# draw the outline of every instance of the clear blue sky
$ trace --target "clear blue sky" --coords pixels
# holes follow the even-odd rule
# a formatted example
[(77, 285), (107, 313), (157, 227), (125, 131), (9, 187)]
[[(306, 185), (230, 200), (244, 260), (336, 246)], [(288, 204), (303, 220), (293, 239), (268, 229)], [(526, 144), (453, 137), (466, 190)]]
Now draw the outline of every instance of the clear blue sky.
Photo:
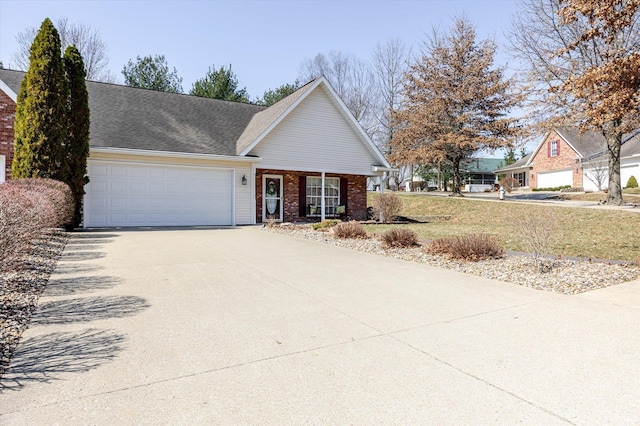
[[(500, 45), (505, 43), (504, 33), (508, 30), (518, 0), (433, 0), (411, 1), (177, 1), (60, 1), (0, 0), (0, 58), (6, 68), (11, 66), (11, 57), (16, 49), (15, 36), (29, 26), (38, 27), (47, 16), (54, 22), (65, 15), (72, 22), (80, 22), (98, 30), (109, 47), (110, 69), (122, 83), (121, 70), (125, 63), (139, 55), (164, 54), (171, 67), (176, 67), (183, 80), (183, 87), (186, 93), (195, 80), (204, 76), (210, 66), (232, 65), (242, 87), (246, 86), (252, 100), (267, 90), (296, 80), (301, 62), (318, 54), (338, 50), (368, 61), (376, 44), (397, 36), (416, 51), (433, 26), (445, 29), (451, 25), (453, 18), (464, 13), (476, 27), (479, 37), (495, 39)], [(506, 55), (502, 48), (496, 62), (506, 63)]]

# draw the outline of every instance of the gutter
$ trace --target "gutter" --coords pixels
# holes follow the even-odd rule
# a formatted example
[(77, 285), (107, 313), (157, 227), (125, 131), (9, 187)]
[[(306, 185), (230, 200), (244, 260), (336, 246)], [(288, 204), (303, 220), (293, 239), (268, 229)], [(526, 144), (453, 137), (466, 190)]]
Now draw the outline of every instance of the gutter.
[(201, 159), (212, 160), (230, 161), (232, 162), (251, 163), (263, 161), (260, 157), (235, 156), (207, 154), (161, 151), (119, 148), (90, 147), (90, 152), (110, 154), (140, 155), (145, 156), (169, 158)]

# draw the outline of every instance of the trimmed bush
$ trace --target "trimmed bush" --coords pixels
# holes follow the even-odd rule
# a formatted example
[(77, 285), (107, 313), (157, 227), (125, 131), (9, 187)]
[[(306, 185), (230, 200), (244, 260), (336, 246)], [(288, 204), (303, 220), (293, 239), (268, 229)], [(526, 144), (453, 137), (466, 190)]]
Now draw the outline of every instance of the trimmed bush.
[(73, 199), (69, 187), (63, 183), (47, 179), (25, 179), (21, 180), (13, 180), (0, 185), (0, 271), (6, 271), (20, 268), (23, 256), (28, 253), (31, 247), (32, 241), (46, 233), (48, 229), (62, 225), (71, 220), (73, 213)]
[(340, 220), (328, 219), (326, 219), (321, 222), (312, 224), (312, 229), (316, 230), (325, 231), (335, 226), (341, 222)]
[(406, 228), (393, 228), (386, 232), (381, 236), (384, 248), (402, 248), (411, 247), (419, 245), (418, 238), (416, 234), (413, 230)]
[(542, 191), (562, 191), (562, 190), (571, 188), (571, 185), (565, 185), (563, 186), (553, 187), (539, 188), (535, 188), (531, 190), (535, 192)]
[(638, 188), (638, 183), (635, 177), (635, 176), (632, 175), (628, 180), (626, 186), (626, 188)]
[(478, 261), (482, 260), (502, 257), (504, 254), (504, 250), (495, 237), (484, 234), (472, 234), (470, 235), (445, 238), (434, 240), (428, 245), (426, 250), (430, 254), (446, 255), (453, 259), (459, 259), (469, 261)]
[(51, 204), (53, 211), (51, 216), (43, 226), (48, 228), (64, 226), (72, 222), (74, 214), (74, 198), (70, 188), (67, 184), (53, 179), (33, 178), (21, 179), (8, 181), (5, 185), (19, 187), (26, 191), (39, 193), (45, 196)]
[(514, 189), (516, 189), (520, 187), (519, 181), (516, 179), (511, 177), (507, 177), (505, 178), (504, 178), (499, 181), (499, 185), (504, 188), (507, 193), (511, 193)]
[(338, 238), (345, 239), (360, 238), (364, 239), (368, 238), (367, 232), (361, 224), (355, 221), (346, 222), (340, 223), (333, 227), (333, 232), (335, 237)]
[(378, 195), (373, 201), (373, 207), (375, 218), (384, 223), (388, 223), (393, 222), (400, 212), (402, 207), (402, 200), (395, 193), (387, 192)]

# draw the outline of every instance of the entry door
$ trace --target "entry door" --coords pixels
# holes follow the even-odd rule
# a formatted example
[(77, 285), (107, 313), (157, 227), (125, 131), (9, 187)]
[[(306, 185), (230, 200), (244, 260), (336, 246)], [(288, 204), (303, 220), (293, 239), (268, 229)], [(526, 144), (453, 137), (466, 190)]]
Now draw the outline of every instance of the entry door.
[(283, 221), (283, 210), (282, 206), (283, 202), (282, 197), (283, 179), (282, 175), (263, 175), (263, 221), (272, 220)]

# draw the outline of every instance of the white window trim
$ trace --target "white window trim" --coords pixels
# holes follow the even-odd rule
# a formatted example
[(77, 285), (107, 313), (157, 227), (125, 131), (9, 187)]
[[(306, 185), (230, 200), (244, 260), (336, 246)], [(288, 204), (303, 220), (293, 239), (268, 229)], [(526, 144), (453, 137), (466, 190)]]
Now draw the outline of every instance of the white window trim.
[[(319, 206), (320, 207), (319, 211), (314, 214), (310, 212), (307, 217), (321, 217), (323, 220), (325, 216), (336, 216), (336, 209), (340, 204), (340, 177), (311, 176), (306, 176), (306, 192), (305, 208), (311, 205)], [(313, 185), (313, 188), (320, 189), (320, 195), (310, 195), (309, 179), (319, 179), (319, 184)], [(337, 195), (327, 195), (326, 192), (332, 182), (336, 182)], [(311, 198), (317, 199), (316, 203), (312, 203), (308, 200)], [(331, 207), (334, 212), (327, 212)], [(327, 202), (332, 199), (334, 203)]]
[(262, 218), (263, 222), (267, 222), (266, 201), (266, 180), (269, 178), (275, 178), (280, 180), (280, 184), (279, 193), (280, 194), (279, 205), (280, 217), (278, 221), (283, 221), (283, 200), (284, 196), (283, 191), (283, 175), (264, 174), (262, 177)]
[(4, 183), (6, 179), (6, 160), (5, 155), (0, 155), (0, 183)]
[(551, 141), (550, 152), (550, 157), (557, 157), (558, 155), (558, 147), (559, 141), (555, 140), (553, 141)]

